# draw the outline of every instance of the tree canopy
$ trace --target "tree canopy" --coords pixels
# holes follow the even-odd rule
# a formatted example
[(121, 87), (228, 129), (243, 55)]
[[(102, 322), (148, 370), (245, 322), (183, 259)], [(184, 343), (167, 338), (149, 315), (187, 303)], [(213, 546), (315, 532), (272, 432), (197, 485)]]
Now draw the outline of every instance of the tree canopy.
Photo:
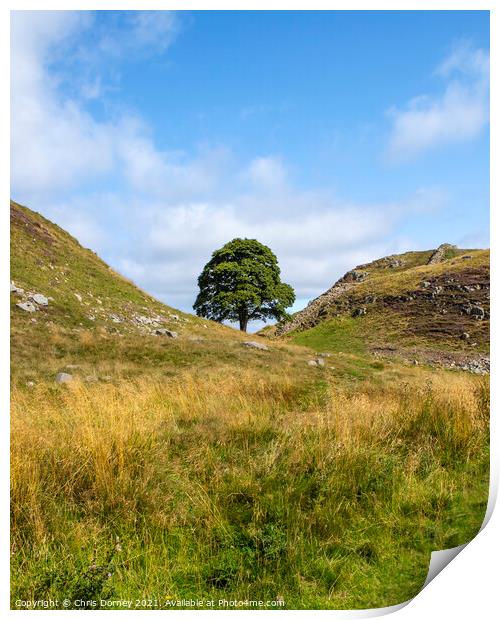
[(293, 288), (289, 285), (281, 282), (277, 258), (270, 248), (253, 239), (236, 238), (226, 244), (221, 248), (213, 252), (211, 260), (206, 264), (198, 279), (198, 283), (200, 291), (193, 307), (199, 316), (221, 322), (225, 320), (238, 322), (241, 330), (246, 332), (248, 322), (254, 320), (266, 320), (270, 318), (281, 320), (288, 317), (286, 309), (295, 302), (295, 294)]

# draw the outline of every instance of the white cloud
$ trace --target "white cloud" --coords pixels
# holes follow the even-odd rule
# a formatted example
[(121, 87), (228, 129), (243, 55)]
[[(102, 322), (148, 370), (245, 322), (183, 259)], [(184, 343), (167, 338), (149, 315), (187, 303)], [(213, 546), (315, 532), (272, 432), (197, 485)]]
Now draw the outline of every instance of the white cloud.
[[(107, 87), (105, 76), (93, 72), (102, 58), (116, 57), (131, 44), (153, 54), (152, 49), (164, 51), (177, 31), (170, 15), (127, 14), (128, 30), (120, 36), (117, 28), (95, 33), (92, 54), (81, 42), (81, 33), (92, 24), (92, 15), (85, 13), (14, 13), (12, 24), (12, 196), (51, 217), (144, 288), (174, 306), (190, 309), (197, 292), (196, 279), (214, 249), (236, 236), (256, 238), (270, 246), (279, 258), (284, 280), (295, 286), (298, 298), (309, 298), (323, 292), (337, 277), (356, 264), (399, 250), (395, 229), (400, 220), (424, 209), (439, 208), (447, 197), (427, 189), (402, 202), (382, 204), (354, 204), (341, 200), (330, 191), (306, 190), (296, 187), (282, 158), (263, 153), (241, 163), (224, 147), (206, 148), (194, 154), (162, 151), (155, 144), (151, 129), (139, 115), (127, 113), (102, 120), (94, 117), (87, 106), (89, 98), (100, 97)], [(93, 75), (86, 92), (69, 69), (74, 64)], [(53, 59), (60, 57), (63, 48), (67, 64), (56, 74), (51, 68)], [(101, 183), (107, 191), (97, 189)]]
[(477, 137), (487, 124), (489, 116), (489, 56), (484, 50), (472, 48), (464, 44), (455, 49), (438, 67), (435, 74), (446, 80), (444, 91), (437, 96), (421, 95), (410, 100), (403, 109), (392, 108), (389, 112), (392, 124), (388, 153), (391, 160), (398, 161), (410, 159), (428, 150), (445, 145), (462, 142)]
[[(89, 179), (109, 175), (124, 166), (132, 181), (146, 166), (151, 176), (160, 166), (161, 154), (156, 152), (142, 120), (125, 115), (109, 121), (98, 121), (85, 109), (84, 101), (61, 94), (60, 83), (79, 79), (74, 77), (76, 64), (77, 68), (92, 66), (93, 79), (79, 84), (79, 93), (84, 100), (97, 98), (102, 92), (101, 78), (96, 68), (103, 57), (95, 58), (80, 42), (79, 36), (92, 24), (92, 14), (85, 12), (46, 11), (42, 12), (12, 12), (11, 27), (11, 179), (13, 188), (20, 188), (24, 191), (53, 191), (60, 188), (72, 187)], [(128, 13), (129, 30), (120, 35), (116, 27), (103, 34), (94, 49), (105, 55), (118, 54), (128, 48), (163, 51), (171, 42), (176, 33), (177, 21), (169, 12), (139, 12)], [(53, 59), (61, 55), (61, 47), (66, 55), (67, 72), (62, 71), (56, 75), (49, 69)], [(171, 166), (168, 172), (176, 176), (175, 166)], [(71, 55), (68, 47), (71, 43), (74, 48)]]
[(442, 206), (444, 198), (439, 192), (421, 190), (404, 202), (392, 204), (356, 205), (343, 202), (328, 194), (307, 194), (287, 185), (267, 197), (262, 206), (262, 192), (240, 195), (236, 184), (231, 200), (227, 202), (194, 202), (166, 207), (163, 203), (151, 204), (143, 210), (131, 208), (129, 212), (137, 214), (132, 227), (137, 231), (133, 255), (119, 258), (118, 267), (148, 290), (153, 291), (166, 301), (189, 310), (197, 293), (196, 279), (214, 250), (235, 237), (256, 238), (272, 248), (278, 257), (283, 279), (293, 285), (299, 298), (311, 298), (323, 292), (343, 273), (356, 265), (399, 250), (401, 245), (393, 231), (401, 219), (413, 214)]
[(243, 171), (242, 178), (250, 183), (255, 189), (267, 191), (280, 188), (284, 186), (286, 182), (286, 172), (282, 162), (278, 159), (274, 157), (258, 157), (251, 161), (247, 168)]
[(131, 11), (130, 18), (132, 29), (130, 40), (134, 41), (136, 47), (144, 48), (145, 47), (163, 51), (169, 47), (177, 35), (179, 28), (179, 22), (175, 14), (170, 11)]

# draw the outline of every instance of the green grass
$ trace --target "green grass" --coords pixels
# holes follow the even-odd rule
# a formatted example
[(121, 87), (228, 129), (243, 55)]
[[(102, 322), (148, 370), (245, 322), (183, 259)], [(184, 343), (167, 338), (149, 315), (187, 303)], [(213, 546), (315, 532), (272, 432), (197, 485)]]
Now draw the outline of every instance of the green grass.
[[(241, 346), (248, 336), (176, 311), (181, 320), (170, 318), (172, 311), (115, 273), (63, 231), (35, 213), (17, 206), (17, 218), (12, 227), (12, 277), (18, 286), (54, 297), (47, 309), (35, 313), (36, 323), (12, 304), (11, 525), (11, 600), (70, 599), (96, 600), (97, 605), (119, 599), (155, 601), (163, 609), (179, 599), (284, 601), (285, 609), (345, 609), (397, 604), (415, 595), (425, 579), (431, 551), (464, 543), (473, 537), (482, 523), (488, 492), (488, 386), (485, 378), (377, 360), (366, 351), (382, 318), (370, 312), (356, 319), (347, 316), (330, 320), (287, 341), (265, 340), (270, 351), (257, 351)], [(176, 340), (140, 333), (130, 320), (134, 314), (165, 314), (167, 326), (180, 333)], [(425, 272), (426, 253), (407, 253), (405, 263)], [(55, 374), (69, 367), (76, 380), (67, 386), (54, 385)], [(324, 368), (306, 365), (319, 352), (329, 352)], [(377, 282), (386, 287), (389, 270), (380, 270)], [(125, 317), (121, 325), (109, 321), (110, 312)], [(472, 261), (480, 264), (485, 258), (476, 253)], [(395, 339), (403, 326), (393, 324)]]
[(306, 331), (293, 334), (292, 339), (297, 344), (309, 347), (315, 351), (336, 353), (341, 352), (347, 352), (355, 354), (361, 354), (366, 352), (366, 347), (364, 343), (362, 331), (362, 320), (345, 316), (323, 321), (322, 323)]
[[(242, 375), (176, 380), (172, 383), (143, 381), (112, 386), (77, 386), (72, 390), (37, 389), (35, 402), (24, 390), (13, 393), (12, 599), (157, 599), (161, 608), (168, 608), (167, 599), (223, 599), (275, 601), (283, 597), (287, 609), (337, 609), (395, 605), (415, 595), (425, 580), (431, 551), (467, 542), (477, 532), (484, 515), (488, 485), (487, 402), (482, 396), (488, 388), (482, 379), (457, 376), (430, 379), (430, 374), (407, 375), (408, 385), (386, 379), (383, 387), (368, 380), (354, 386), (290, 381), (289, 373), (267, 376), (251, 371)], [(44, 399), (44, 416), (39, 416), (36, 403)]]

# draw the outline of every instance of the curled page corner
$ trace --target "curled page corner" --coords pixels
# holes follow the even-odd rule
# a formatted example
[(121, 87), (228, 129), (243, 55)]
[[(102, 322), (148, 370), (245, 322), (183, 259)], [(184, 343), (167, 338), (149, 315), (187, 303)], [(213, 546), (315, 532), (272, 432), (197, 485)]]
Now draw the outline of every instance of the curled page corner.
[(485, 528), (491, 517), (498, 494), (498, 488), (497, 481), (491, 477), (490, 482), (490, 487), (487, 505), (484, 518), (481, 526), (477, 533), (467, 542), (456, 547), (442, 550), (433, 551), (431, 555), (427, 577), (420, 591), (424, 589), (466, 546), (471, 543), (478, 534)]
[(438, 550), (431, 552), (428, 572), (425, 581), (417, 594), (410, 599), (399, 604), (388, 607), (372, 609), (373, 610), (362, 610), (368, 612), (358, 617), (373, 617), (385, 615), (393, 613), (401, 609), (410, 603), (449, 563), (455, 559), (462, 550), (475, 539), (478, 534), (485, 528), (491, 518), (498, 494), (498, 480), (492, 477), (490, 480), (490, 487), (487, 505), (484, 518), (480, 528), (476, 534), (467, 542), (461, 545), (451, 548), (442, 550)]
[(468, 542), (456, 547), (442, 550), (432, 551), (427, 576), (422, 588), (423, 590), (469, 543)]

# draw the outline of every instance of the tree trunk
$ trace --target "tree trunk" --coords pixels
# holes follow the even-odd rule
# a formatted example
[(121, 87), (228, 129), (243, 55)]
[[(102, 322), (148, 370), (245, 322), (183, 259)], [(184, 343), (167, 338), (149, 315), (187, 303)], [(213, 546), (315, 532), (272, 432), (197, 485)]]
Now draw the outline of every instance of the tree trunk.
[(247, 332), (248, 316), (247, 312), (240, 312), (239, 319), (240, 331)]

